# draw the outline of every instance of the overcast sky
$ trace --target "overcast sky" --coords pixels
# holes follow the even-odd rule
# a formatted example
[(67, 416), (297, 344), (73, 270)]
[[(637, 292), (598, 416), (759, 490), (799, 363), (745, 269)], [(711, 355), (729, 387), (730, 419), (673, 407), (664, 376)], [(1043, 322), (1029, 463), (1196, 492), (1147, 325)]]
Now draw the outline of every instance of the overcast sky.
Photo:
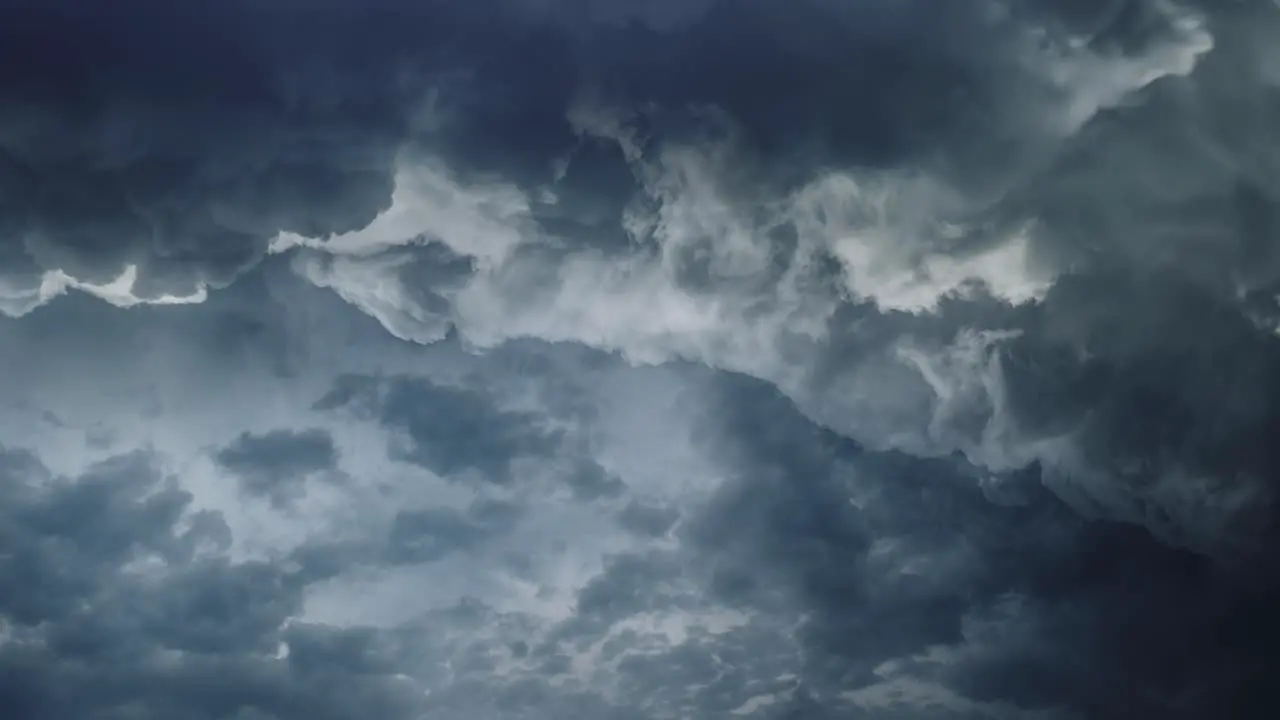
[(639, 0), (0, 0), (0, 715), (13, 720), (1247, 720), (1280, 718), (1280, 512), (1280, 4), (1267, 0)]

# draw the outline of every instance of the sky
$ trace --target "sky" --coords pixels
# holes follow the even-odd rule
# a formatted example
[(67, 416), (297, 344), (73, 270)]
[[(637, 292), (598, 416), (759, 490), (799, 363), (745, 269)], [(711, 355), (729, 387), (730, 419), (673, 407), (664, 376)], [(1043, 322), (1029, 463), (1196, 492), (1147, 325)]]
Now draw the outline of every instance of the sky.
[(1175, 720), (1276, 718), (1280, 613), (1280, 3), (1264, 0), (399, 0), (0, 0), (0, 706), (12, 720)]

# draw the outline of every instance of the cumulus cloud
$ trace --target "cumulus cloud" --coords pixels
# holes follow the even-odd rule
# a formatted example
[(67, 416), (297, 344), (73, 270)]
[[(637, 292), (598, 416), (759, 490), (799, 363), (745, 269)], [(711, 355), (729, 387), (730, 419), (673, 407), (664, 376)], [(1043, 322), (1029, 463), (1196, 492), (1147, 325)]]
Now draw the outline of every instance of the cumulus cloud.
[[(374, 711), (389, 717), (412, 717), (418, 700), (386, 669), (353, 667), (345, 654), (308, 652), (306, 638), (326, 633), (324, 628), (284, 628), (301, 601), (301, 586), (277, 567), (260, 563), (229, 563), (215, 553), (227, 540), (227, 526), (215, 515), (190, 511), (191, 496), (157, 473), (149, 457), (138, 455), (113, 458), (78, 478), (51, 478), (36, 458), (6, 449), (4, 477), (5, 508), (0, 522), (8, 548), (0, 572), (8, 589), (3, 603), (4, 639), (0, 643), (0, 663), (5, 669), (0, 687), (7, 708), (18, 717), (64, 715), (89, 718), (182, 716), (215, 718), (288, 716), (349, 717), (351, 712)], [(297, 660), (277, 655), (278, 643), (286, 637), (302, 639)]]
[(302, 15), (276, 3), (196, 3), (180, 12), (133, 0), (99, 11), (60, 1), (0, 10), (0, 430), (4, 435), (0, 578), (21, 591), (0, 601), (0, 692), (21, 717), (717, 717), (1271, 717), (1263, 676), (1275, 638), (1276, 369), (1280, 367), (1280, 255), (1277, 251), (1280, 8), (1262, 0), (653, 2), (332, 3)]

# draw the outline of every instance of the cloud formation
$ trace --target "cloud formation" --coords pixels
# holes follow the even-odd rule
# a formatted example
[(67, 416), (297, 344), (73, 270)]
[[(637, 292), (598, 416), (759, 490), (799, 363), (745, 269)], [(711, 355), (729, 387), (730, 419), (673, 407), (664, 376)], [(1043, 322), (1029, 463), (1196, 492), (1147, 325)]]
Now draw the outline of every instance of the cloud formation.
[(1273, 717), (1266, 677), (1277, 638), (1277, 500), (1280, 334), (1280, 6), (1261, 0), (669, 1), (333, 2), (303, 13), (278, 2), (115, 3), (109, 11), (58, 0), (0, 9), (0, 475), (0, 586), (0, 699), (20, 717), (906, 718)]
[(307, 476), (336, 468), (338, 453), (331, 435), (323, 429), (310, 428), (302, 430), (275, 430), (257, 435), (244, 432), (229, 445), (216, 451), (214, 458), (219, 465), (239, 476), (242, 490), (247, 494), (265, 496), (277, 504), (287, 504), (292, 497), (304, 492)]

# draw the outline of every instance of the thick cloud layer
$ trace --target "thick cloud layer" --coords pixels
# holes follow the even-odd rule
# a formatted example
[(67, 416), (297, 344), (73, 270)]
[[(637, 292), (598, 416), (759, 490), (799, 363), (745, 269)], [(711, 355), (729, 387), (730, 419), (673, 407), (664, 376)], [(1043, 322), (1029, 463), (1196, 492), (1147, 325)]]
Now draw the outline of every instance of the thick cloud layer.
[(1262, 0), (803, 0), (331, 2), (304, 9), (280, 2), (18, 2), (0, 7), (0, 494), (0, 697), (19, 717), (406, 718), (1274, 717), (1277, 706), (1265, 681), (1277, 638), (1280, 384), (1280, 5)]

